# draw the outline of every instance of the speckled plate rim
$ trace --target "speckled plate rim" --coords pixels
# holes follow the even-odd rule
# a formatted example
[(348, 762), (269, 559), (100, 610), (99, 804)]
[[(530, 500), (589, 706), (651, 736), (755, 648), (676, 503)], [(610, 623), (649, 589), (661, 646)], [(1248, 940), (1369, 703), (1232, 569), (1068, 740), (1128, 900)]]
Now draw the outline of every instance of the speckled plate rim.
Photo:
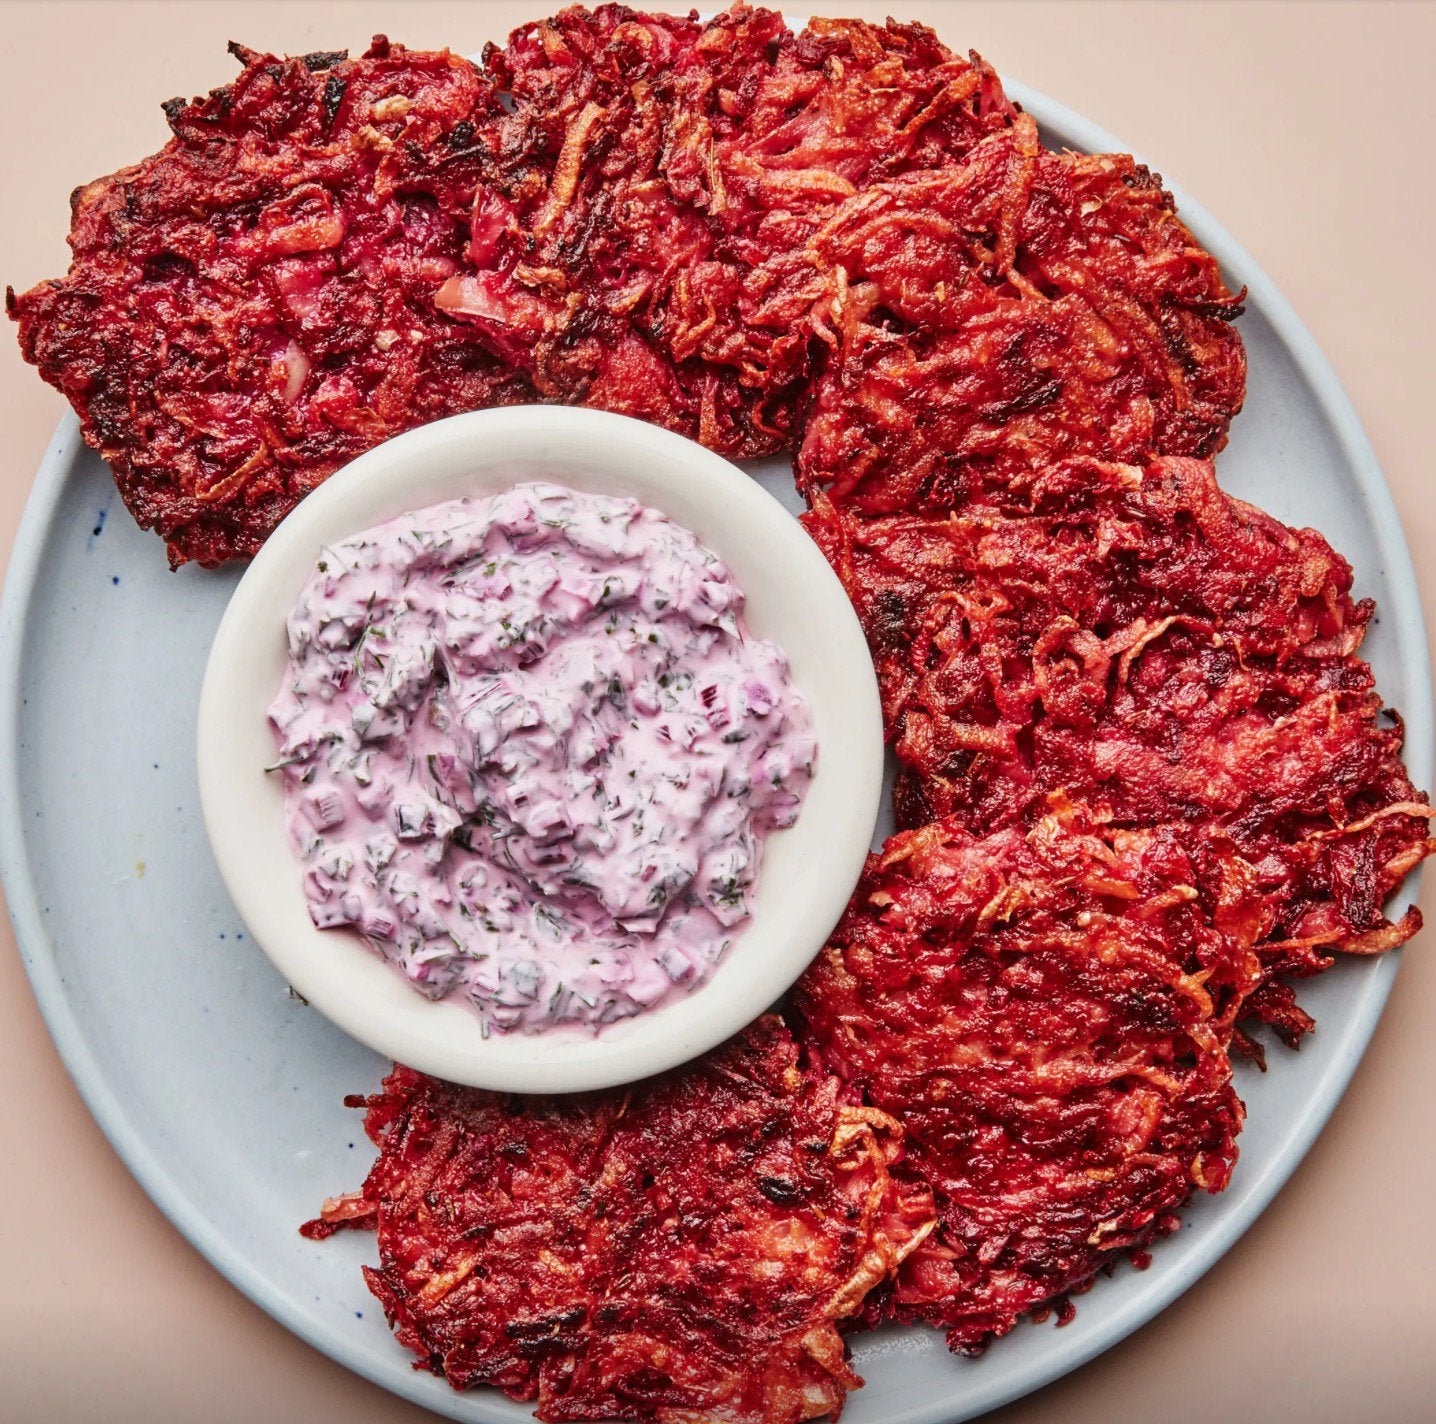
[[(0, 873), (26, 972), (55, 1044), (86, 1104), (126, 1166), (177, 1229), (239, 1290), (302, 1339), (351, 1370), (424, 1407), (435, 1408), (416, 1375), (396, 1380), (390, 1364), (310, 1317), (204, 1217), (136, 1129), (71, 1011), (50, 947), (23, 838), (18, 767), (21, 656), (31, 600), (72, 455), (80, 437), (74, 416), (65, 416), (46, 453), (19, 529), (0, 601)], [(1387, 1000), (1399, 963), (1399, 952), (1373, 963), (1359, 995), (1347, 1005), (1347, 1047), (1293, 1123), (1290, 1143), (1237, 1207), (1205, 1223), (1199, 1247), (1155, 1289), (1102, 1308), (1101, 1322), (1080, 1338), (1054, 1331), (1040, 1359), (1006, 1373), (990, 1387), (902, 1417), (906, 1420), (957, 1424), (1036, 1391), (1107, 1350), (1159, 1313), (1212, 1267), (1255, 1221), (1302, 1161), (1348, 1087)], [(1324, 411), (1365, 499), (1367, 518), (1384, 554), (1393, 590), (1383, 609), (1413, 676), (1406, 704), (1407, 764), (1416, 785), (1431, 785), (1433, 715), (1429, 652), (1414, 567), (1396, 510), (1370, 442), (1334, 371), (1293, 309), (1249, 254), (1199, 205), (1175, 184), (1167, 183), (1188, 226), (1230, 275), (1247, 285), (1250, 305), (1261, 310)], [(1005, 80), (1006, 90), (1047, 132), (1069, 147), (1089, 151), (1133, 152), (1106, 130), (1023, 84)]]

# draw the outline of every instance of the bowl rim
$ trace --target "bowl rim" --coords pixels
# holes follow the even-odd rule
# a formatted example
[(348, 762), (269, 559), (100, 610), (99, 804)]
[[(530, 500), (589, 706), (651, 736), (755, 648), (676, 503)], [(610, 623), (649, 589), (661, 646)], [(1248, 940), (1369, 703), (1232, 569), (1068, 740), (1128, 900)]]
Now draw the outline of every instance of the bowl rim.
[[(884, 747), (877, 681), (857, 615), (827, 561), (791, 513), (736, 465), (682, 436), (624, 416), (581, 408), (526, 405), (460, 414), (415, 428), (364, 452), (307, 496), (272, 534), (237, 584), (210, 648), (199, 703), (196, 761), (204, 825), (223, 881), (252, 937), (298, 994), (351, 1036), (392, 1059), (451, 1081), (502, 1091), (551, 1093), (603, 1088), (641, 1079), (691, 1060), (736, 1033), (778, 999), (819, 952), (859, 878), (879, 813)], [(593, 1034), (569, 1028), (534, 1033), (483, 1034), (477, 1015), (455, 1000), (428, 1000), (350, 930), (317, 930), (308, 918), (299, 865), (284, 834), (284, 783), (261, 769), (275, 761), (267, 712), (285, 666), (284, 623), (323, 548), (390, 518), (467, 493), (479, 497), (544, 478), (583, 491), (629, 495), (692, 530), (728, 564), (747, 599), (746, 619), (755, 636), (773, 638), (790, 658), (795, 683), (812, 711), (819, 749), (815, 774), (795, 825), (766, 838), (751, 918), (711, 975), (690, 993)]]

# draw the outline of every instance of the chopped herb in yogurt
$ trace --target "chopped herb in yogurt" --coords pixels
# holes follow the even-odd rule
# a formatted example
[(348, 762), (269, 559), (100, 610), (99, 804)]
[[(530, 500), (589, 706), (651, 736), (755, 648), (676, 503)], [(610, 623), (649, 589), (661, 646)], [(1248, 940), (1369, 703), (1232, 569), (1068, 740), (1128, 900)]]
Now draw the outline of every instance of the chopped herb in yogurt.
[(687, 530), (633, 501), (529, 483), (488, 499), (458, 500), (409, 514), (325, 550), (288, 621), (289, 662), (272, 709), (290, 831), (315, 925), (354, 928), (428, 996), (464, 998), (490, 1029), (532, 1032), (567, 1023), (592, 1029), (658, 1006), (704, 982), (750, 915), (764, 837), (796, 820), (816, 756), (810, 718), (780, 650), (746, 632), (742, 596), (726, 567)]

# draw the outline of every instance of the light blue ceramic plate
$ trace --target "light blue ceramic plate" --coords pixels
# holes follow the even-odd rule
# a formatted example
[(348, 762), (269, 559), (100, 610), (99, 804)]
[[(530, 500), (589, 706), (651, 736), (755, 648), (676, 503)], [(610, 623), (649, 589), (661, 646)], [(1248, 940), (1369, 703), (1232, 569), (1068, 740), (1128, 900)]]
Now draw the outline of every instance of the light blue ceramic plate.
[[(161, 543), (130, 522), (99, 459), (82, 447), (73, 419), (64, 421), (45, 459), (18, 538), (5, 591), (0, 676), (0, 865), (23, 956), (51, 1033), (93, 1113), (147, 1192), (212, 1263), (258, 1304), (323, 1352), (389, 1389), (458, 1420), (523, 1420), (529, 1411), (484, 1390), (462, 1397), (409, 1365), (359, 1278), (374, 1243), (359, 1234), (312, 1245), (294, 1230), (330, 1193), (359, 1184), (370, 1160), (357, 1115), (340, 1107), (344, 1093), (371, 1089), (387, 1066), (295, 1000), (243, 930), (218, 881), (201, 826), (194, 771), (194, 716), (208, 645), (238, 575), (166, 570)], [(1270, 1073), (1241, 1077), (1250, 1113), (1235, 1181), (1225, 1196), (1200, 1200), (1145, 1273), (1124, 1267), (1083, 1298), (1071, 1326), (1024, 1326), (976, 1362), (950, 1358), (935, 1331), (895, 1328), (855, 1339), (856, 1365), (869, 1383), (849, 1404), (850, 1424), (954, 1424), (1036, 1389), (1095, 1356), (1155, 1315), (1212, 1265), (1256, 1218), (1311, 1146), (1357, 1066), (1397, 970), (1395, 957), (1343, 964), (1303, 992), (1321, 1026), (1299, 1055), (1275, 1051)], [(1387, 699), (1407, 715), (1410, 769), (1418, 785), (1431, 785), (1432, 710), (1427, 648), (1410, 556), (1373, 452), (1332, 371), (1284, 299), (1248, 255), (1196, 205), (1178, 194), (1185, 219), (1251, 299), (1241, 327), (1250, 357), (1250, 394), (1219, 467), (1226, 487), (1288, 520), (1323, 528), (1356, 566), (1357, 592), (1381, 603), (1367, 646)], [(1050, 140), (1093, 151), (1122, 149), (1120, 142), (1054, 102), (1015, 84), (1009, 89), (1043, 124)], [(796, 505), (785, 469), (776, 464), (758, 475)]]

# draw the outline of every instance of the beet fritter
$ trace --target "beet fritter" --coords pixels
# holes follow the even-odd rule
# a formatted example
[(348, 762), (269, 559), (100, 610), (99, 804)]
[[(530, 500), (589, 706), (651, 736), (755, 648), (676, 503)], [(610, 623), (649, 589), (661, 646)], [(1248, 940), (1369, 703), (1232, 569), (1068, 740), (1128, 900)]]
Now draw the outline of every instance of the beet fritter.
[(1023, 114), (1011, 129), (983, 140), (962, 164), (873, 185), (841, 207), (811, 245), (816, 260), (833, 278), (834, 298), (824, 329), (833, 353), (816, 386), (797, 464), (799, 487), (868, 514), (943, 510), (1025, 479), (1034, 469), (1069, 454), (1135, 461), (1156, 454), (1208, 456), (1222, 447), (1245, 392), (1245, 355), (1232, 321), (1242, 310), (1213, 261), (1182, 224), (1158, 177), (1126, 155), (1085, 155), (1044, 151), (1031, 118)]
[[(1024, 1315), (1081, 1288), (1106, 1264), (1173, 1228), (1177, 1212), (1198, 1188), (1219, 1192), (1230, 1177), (1244, 1110), (1233, 1089), (1227, 1049), (1235, 1014), (1261, 972), (1249, 945), (1257, 910), (1250, 873), (1222, 837), (1171, 826), (1119, 832), (1058, 799), (1034, 824), (975, 838), (952, 819), (896, 835), (873, 858), (829, 946), (796, 987), (801, 1038), (819, 1060), (904, 1124), (908, 1149), (898, 1175), (911, 1173), (935, 1192), (939, 1227), (907, 1258), (891, 1288), (873, 1299), (869, 1314), (942, 1325), (954, 1350), (973, 1353)], [(1219, 905), (1209, 913), (1195, 887), (1198, 880), (1224, 884)]]
[(732, 457), (769, 455), (792, 443), (812, 361), (811, 311), (825, 299), (831, 276), (813, 262), (806, 245), (840, 205), (874, 178), (953, 163), (982, 136), (1006, 126), (1012, 113), (990, 68), (953, 55), (923, 26), (817, 20), (795, 35), (774, 11), (737, 6), (705, 24), (608, 6), (572, 9), (514, 33), (507, 47), (487, 52), (486, 67), (516, 105), (496, 149), (496, 196), (478, 208), (470, 254), (475, 270), (456, 277), (438, 296), (441, 307), (472, 319), (502, 356), (527, 373), (547, 399), (605, 405), (671, 426)]
[(520, 1099), (452, 1086), (399, 1067), (364, 1105), (380, 1155), (361, 1192), (330, 1203), (307, 1233), (320, 1237), (344, 1225), (376, 1228), (381, 1264), (364, 1273), (404, 1345), (456, 1388), (492, 1383), (517, 1399), (536, 1399), (543, 1420), (625, 1418), (683, 1424), (698, 1419), (787, 1424), (840, 1412), (847, 1389), (859, 1386), (837, 1329), (932, 1228), (931, 1194), (919, 1183), (897, 1184), (888, 1172), (902, 1134), (881, 1111), (845, 1104), (836, 1078), (798, 1067), (796, 1044), (778, 1019), (766, 1018), (694, 1066), (624, 1091), (549, 1099)]
[(157, 156), (79, 189), (73, 197), (71, 273), (7, 300), (26, 356), (76, 406), (86, 440), (107, 459), (134, 518), (166, 539), (171, 561), (213, 565), (253, 554), (286, 512), (340, 465), (392, 434), (444, 415), (533, 397), (526, 382), (489, 354), (467, 326), (436, 309), (432, 295), (462, 264), (478, 170), (471, 135), (500, 111), (493, 87), (471, 63), (447, 53), (414, 53), (380, 40), (358, 61), (328, 54), (281, 60), (235, 47), (244, 70), (234, 83), (192, 102), (165, 105), (174, 137)]
[[(911, 826), (948, 815), (975, 834), (1032, 820), (1055, 790), (1092, 803), (1126, 827), (1175, 822), (1221, 829), (1255, 870), (1265, 910), (1262, 953), (1271, 975), (1315, 973), (1329, 964), (1328, 950), (1373, 953), (1407, 940), (1421, 924), (1413, 907), (1394, 925), (1383, 916), (1382, 903), (1430, 850), (1427, 801), (1412, 785), (1401, 762), (1402, 725), (1381, 706), (1368, 665), (1357, 655), (1373, 606), (1350, 598), (1351, 569), (1314, 530), (1295, 530), (1219, 490), (1209, 462), (1172, 457), (1143, 467), (1069, 459), (1009, 487), (999, 503), (968, 503), (945, 517), (857, 518), (822, 500), (806, 519), (854, 601), (874, 651), (888, 728), (901, 767), (896, 796), (900, 824)], [(1279, 986), (1270, 985), (1248, 1007), (1294, 1038), (1311, 1024)]]

